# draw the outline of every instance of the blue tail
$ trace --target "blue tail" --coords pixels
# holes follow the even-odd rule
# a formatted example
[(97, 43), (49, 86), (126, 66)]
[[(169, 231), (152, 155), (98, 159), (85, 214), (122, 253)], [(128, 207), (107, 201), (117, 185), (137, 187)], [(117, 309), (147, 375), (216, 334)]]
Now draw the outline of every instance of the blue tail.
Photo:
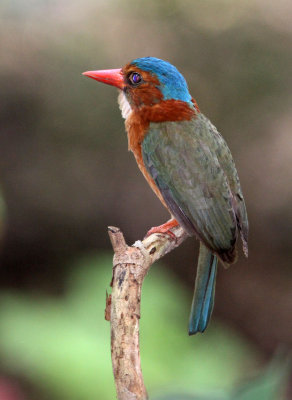
[(194, 294), (193, 298), (189, 323), (189, 335), (192, 335), (198, 332), (204, 332), (208, 324), (213, 309), (214, 301), (217, 266), (217, 257), (200, 242), (200, 248), (197, 271)]

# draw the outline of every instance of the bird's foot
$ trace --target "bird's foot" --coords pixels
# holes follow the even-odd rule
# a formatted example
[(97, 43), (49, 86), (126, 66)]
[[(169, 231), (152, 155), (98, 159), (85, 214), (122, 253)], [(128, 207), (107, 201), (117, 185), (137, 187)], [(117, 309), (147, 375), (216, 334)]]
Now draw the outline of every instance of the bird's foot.
[(177, 239), (176, 235), (169, 229), (171, 229), (179, 225), (179, 224), (175, 218), (172, 219), (161, 225), (156, 227), (153, 227), (147, 232), (146, 237), (150, 236), (152, 234), (156, 233), (167, 234), (173, 239), (176, 241)]

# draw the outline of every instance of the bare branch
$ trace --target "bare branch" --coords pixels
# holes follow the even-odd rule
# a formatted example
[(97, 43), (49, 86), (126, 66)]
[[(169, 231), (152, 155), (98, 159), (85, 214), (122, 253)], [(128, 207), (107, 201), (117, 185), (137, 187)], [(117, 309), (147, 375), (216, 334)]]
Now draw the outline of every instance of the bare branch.
[(139, 325), (140, 313), (141, 293), (143, 281), (150, 267), (153, 263), (178, 246), (186, 239), (187, 235), (181, 227), (175, 227), (170, 231), (175, 235), (176, 240), (168, 234), (153, 234), (141, 241), (135, 242), (133, 246), (127, 246), (123, 235), (119, 228), (109, 226), (108, 231), (114, 251), (112, 287), (112, 291), (111, 298), (107, 297), (106, 314), (111, 323), (111, 344), (112, 362), (118, 400), (145, 400), (148, 398), (141, 369), (139, 341)]

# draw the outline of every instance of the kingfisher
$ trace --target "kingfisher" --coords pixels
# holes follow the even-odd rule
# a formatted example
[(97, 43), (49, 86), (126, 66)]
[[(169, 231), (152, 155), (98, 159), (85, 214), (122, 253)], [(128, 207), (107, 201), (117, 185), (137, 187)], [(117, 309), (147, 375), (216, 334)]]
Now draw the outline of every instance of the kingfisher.
[(218, 259), (225, 268), (237, 261), (236, 241), (240, 235), (244, 254), (248, 256), (248, 218), (238, 175), (232, 155), (225, 141), (214, 125), (201, 112), (195, 100), (190, 93), (185, 79), (178, 69), (168, 62), (154, 57), (136, 58), (121, 69), (96, 70), (84, 72), (83, 75), (115, 87), (119, 90), (118, 102), (125, 122), (129, 148), (133, 153), (139, 167), (147, 181), (161, 202), (170, 213), (171, 219), (164, 224), (150, 229), (148, 235), (154, 233), (166, 233), (173, 235), (171, 229), (180, 225), (188, 235), (199, 239), (200, 243), (195, 286), (189, 321), (189, 335), (204, 332), (209, 322), (214, 304), (215, 287)]

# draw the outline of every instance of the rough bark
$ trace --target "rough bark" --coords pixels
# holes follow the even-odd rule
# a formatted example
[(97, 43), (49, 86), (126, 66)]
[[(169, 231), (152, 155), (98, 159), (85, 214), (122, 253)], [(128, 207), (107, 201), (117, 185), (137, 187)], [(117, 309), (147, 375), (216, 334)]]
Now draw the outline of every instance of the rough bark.
[(141, 294), (143, 281), (152, 264), (179, 245), (184, 241), (187, 235), (182, 228), (176, 227), (170, 230), (175, 236), (167, 234), (153, 234), (141, 241), (137, 241), (131, 246), (127, 246), (123, 235), (119, 228), (109, 226), (108, 231), (114, 251), (112, 286), (112, 291), (111, 296), (107, 296), (106, 307), (106, 319), (110, 320), (111, 326), (111, 350), (113, 370), (118, 400), (144, 400), (148, 398), (143, 378), (140, 359), (139, 336), (139, 327)]

